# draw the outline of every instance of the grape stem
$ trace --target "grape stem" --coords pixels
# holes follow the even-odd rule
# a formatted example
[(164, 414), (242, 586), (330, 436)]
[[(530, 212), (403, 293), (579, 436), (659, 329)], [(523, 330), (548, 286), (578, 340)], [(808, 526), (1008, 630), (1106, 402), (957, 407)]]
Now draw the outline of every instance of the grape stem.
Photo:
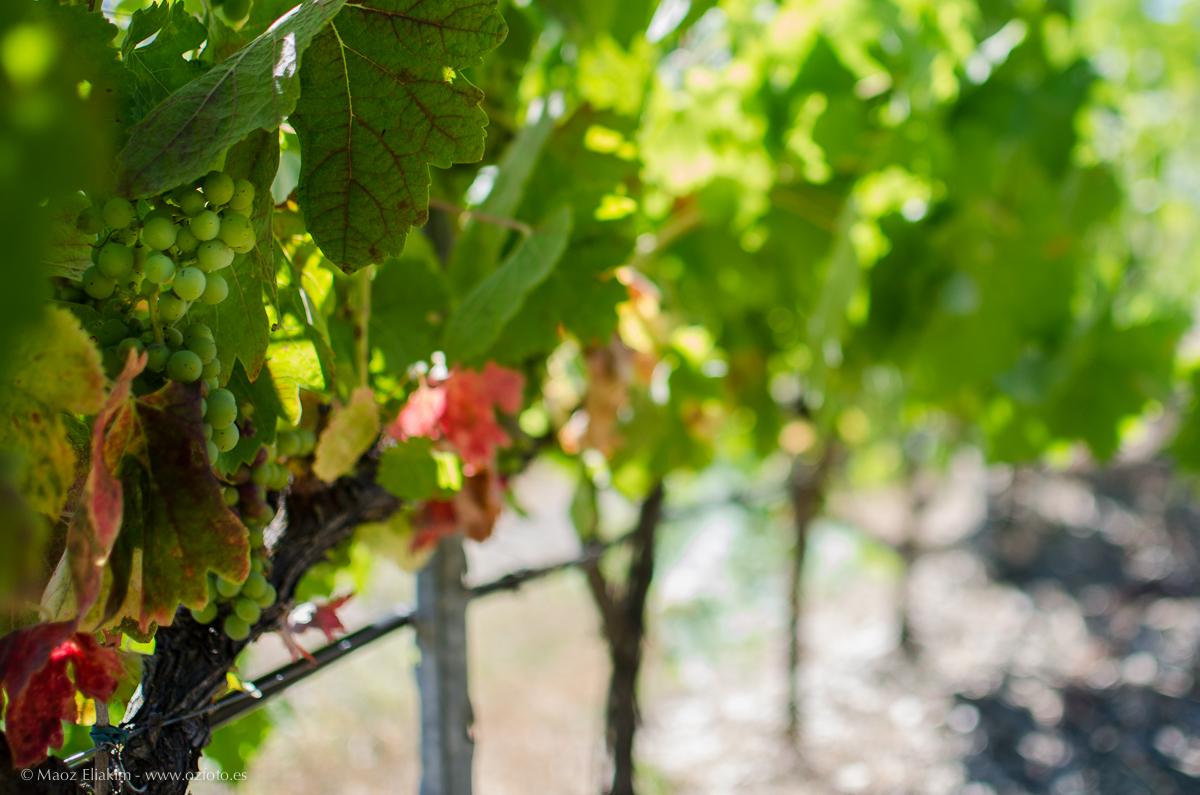
[(526, 237), (532, 236), (534, 230), (530, 225), (516, 219), (489, 214), (462, 207), (435, 197), (430, 199), (429, 206), (437, 209), (457, 215), (472, 218), (478, 222), (490, 224), (514, 230)]

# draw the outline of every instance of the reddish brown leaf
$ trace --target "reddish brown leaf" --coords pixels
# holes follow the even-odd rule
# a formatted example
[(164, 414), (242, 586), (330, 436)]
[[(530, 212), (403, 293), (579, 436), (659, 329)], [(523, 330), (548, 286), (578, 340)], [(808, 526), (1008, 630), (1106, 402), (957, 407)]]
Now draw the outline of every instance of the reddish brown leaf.
[(346, 630), (336, 612), (341, 607), (353, 597), (353, 593), (334, 598), (328, 602), (322, 603), (313, 603), (297, 608), (289, 618), (288, 627), (292, 633), (298, 633), (313, 629), (321, 630), (328, 642), (333, 642), (339, 634), (344, 634)]

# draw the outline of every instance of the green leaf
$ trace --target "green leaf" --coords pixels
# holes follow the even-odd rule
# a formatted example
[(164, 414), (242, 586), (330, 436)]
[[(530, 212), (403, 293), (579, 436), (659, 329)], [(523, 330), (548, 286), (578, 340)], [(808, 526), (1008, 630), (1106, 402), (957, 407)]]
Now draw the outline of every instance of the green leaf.
[(473, 362), (484, 357), (509, 321), (518, 314), (527, 295), (551, 273), (565, 250), (570, 236), (571, 212), (570, 207), (562, 207), (551, 215), (540, 229), (521, 242), (504, 264), (468, 294), (450, 317), (446, 327), (445, 348), (449, 360), (455, 363)]
[(326, 31), (314, 39), (301, 71), (302, 94), (292, 119), (304, 150), (297, 197), (314, 239), (329, 259), (349, 272), (400, 253), (409, 228), (426, 222), (430, 164), (445, 168), (455, 163), (476, 161), (483, 156), (486, 115), (479, 107), (483, 94), (459, 73), (501, 42), (507, 29), (492, 0), (368, 0), (348, 5)]
[(292, 426), (298, 423), (302, 413), (298, 389), (321, 391), (326, 387), (319, 356), (311, 340), (306, 339), (275, 343), (270, 346), (267, 364), (283, 410), (283, 415)]
[[(554, 121), (549, 113), (544, 113), (539, 120), (522, 128), (501, 159), (498, 172), (491, 190), (479, 209), (481, 213), (497, 217), (512, 217), (521, 203), (531, 176), (554, 126)], [(499, 261), (502, 245), (513, 234), (510, 230), (496, 224), (481, 222), (472, 216), (465, 225), (455, 244), (448, 270), (450, 279), (457, 294), (463, 294), (480, 281)]]
[(438, 462), (433, 457), (432, 440), (424, 438), (412, 438), (386, 450), (381, 457), (377, 482), (400, 499), (415, 501), (424, 501), (440, 493)]
[(359, 387), (353, 394), (350, 402), (337, 412), (321, 434), (317, 444), (313, 466), (313, 473), (326, 482), (331, 482), (353, 471), (359, 459), (372, 445), (379, 434), (380, 424), (379, 411), (373, 391), (367, 387)]
[(382, 265), (372, 284), (372, 309), (370, 318), (369, 337), (374, 349), (381, 354), (386, 373), (401, 374), (415, 362), (426, 360), (437, 348), (440, 327), (448, 308), (448, 296), (444, 278), (437, 265), (428, 258), (406, 256), (390, 259)]
[(118, 157), (122, 189), (131, 196), (147, 196), (166, 191), (203, 175), (227, 148), (257, 129), (272, 130), (292, 111), (299, 93), (300, 58), (315, 35), (340, 11), (346, 0), (306, 0), (280, 18), (272, 27), (222, 63), (169, 96), (132, 129), (129, 141)]
[(221, 364), (222, 381), (233, 372), (235, 360), (241, 362), (252, 380), (257, 378), (264, 362), (269, 341), (270, 328), (263, 297), (275, 298), (274, 242), (270, 231), (272, 204), (269, 187), (278, 167), (279, 154), (278, 137), (272, 132), (260, 131), (229, 151), (225, 169), (235, 179), (246, 178), (257, 187), (251, 220), (259, 242), (254, 250), (237, 258), (232, 266), (220, 272), (230, 288), (226, 300), (199, 314), (213, 328)]
[(79, 280), (86, 269), (92, 265), (91, 257), (94, 235), (87, 235), (78, 229), (76, 222), (80, 212), (89, 205), (87, 201), (81, 194), (75, 194), (49, 206), (48, 239), (44, 259), (48, 275)]
[[(185, 59), (183, 54), (198, 49), (205, 42), (208, 33), (204, 25), (187, 11), (184, 3), (161, 0), (161, 2), (135, 11), (122, 46), (122, 60), (133, 79), (128, 89), (128, 110), (131, 120), (138, 120), (172, 93), (203, 74), (206, 67), (203, 61)], [(153, 40), (142, 46), (138, 46), (152, 36)]]

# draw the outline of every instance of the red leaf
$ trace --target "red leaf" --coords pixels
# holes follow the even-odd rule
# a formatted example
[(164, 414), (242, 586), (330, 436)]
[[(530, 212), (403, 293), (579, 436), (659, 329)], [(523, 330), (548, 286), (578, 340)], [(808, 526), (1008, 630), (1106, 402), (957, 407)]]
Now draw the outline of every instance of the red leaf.
[(313, 603), (298, 608), (288, 622), (290, 630), (298, 633), (314, 628), (320, 630), (324, 635), (328, 642), (333, 642), (338, 634), (343, 634), (347, 630), (335, 612), (353, 597), (353, 594), (347, 594), (322, 604)]
[(524, 382), (523, 375), (490, 362), (482, 372), (463, 369), (453, 370), (446, 380), (436, 385), (423, 384), (410, 397), (389, 430), (392, 436), (401, 440), (414, 436), (446, 440), (463, 460), (465, 473), (470, 476), (485, 469), (493, 462), (496, 448), (509, 444), (510, 438), (496, 421), (496, 408), (511, 414), (520, 408)]
[(77, 719), (75, 693), (77, 689), (87, 697), (107, 701), (115, 691), (123, 670), (117, 652), (100, 646), (91, 634), (74, 632), (73, 622), (37, 625), (13, 632), (0, 640), (0, 668), (8, 702), (5, 718), (6, 733), (15, 767), (26, 767), (40, 763), (47, 757), (47, 746), (58, 747), (63, 743), (62, 721)]
[(485, 470), (469, 477), (465, 480), (463, 489), (455, 495), (452, 501), (429, 501), (414, 519), (415, 535), (412, 544), (414, 551), (436, 544), (439, 539), (461, 530), (468, 537), (477, 541), (486, 540), (491, 534), (503, 508), (503, 498), (504, 484), (493, 470)]

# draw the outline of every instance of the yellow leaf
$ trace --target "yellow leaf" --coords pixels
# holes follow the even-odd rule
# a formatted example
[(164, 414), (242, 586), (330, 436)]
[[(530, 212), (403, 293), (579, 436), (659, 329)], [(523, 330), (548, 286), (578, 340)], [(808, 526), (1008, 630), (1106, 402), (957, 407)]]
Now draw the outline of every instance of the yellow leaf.
[(350, 402), (335, 414), (320, 436), (316, 449), (313, 471), (322, 481), (331, 482), (351, 472), (359, 459), (373, 444), (380, 431), (379, 412), (372, 389), (360, 386), (353, 394)]

